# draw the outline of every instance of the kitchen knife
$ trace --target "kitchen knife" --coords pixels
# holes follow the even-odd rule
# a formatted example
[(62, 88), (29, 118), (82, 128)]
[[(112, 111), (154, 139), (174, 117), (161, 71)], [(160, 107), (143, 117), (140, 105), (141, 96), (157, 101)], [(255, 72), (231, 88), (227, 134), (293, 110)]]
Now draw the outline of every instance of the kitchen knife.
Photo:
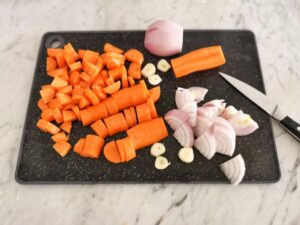
[(257, 105), (271, 116), (276, 120), (277, 120), (279, 124), (291, 134), (296, 140), (300, 142), (300, 124), (295, 121), (289, 117), (286, 113), (283, 112), (279, 105), (267, 96), (251, 86), (233, 77), (222, 72), (218, 72), (222, 77), (239, 91), (245, 96)]

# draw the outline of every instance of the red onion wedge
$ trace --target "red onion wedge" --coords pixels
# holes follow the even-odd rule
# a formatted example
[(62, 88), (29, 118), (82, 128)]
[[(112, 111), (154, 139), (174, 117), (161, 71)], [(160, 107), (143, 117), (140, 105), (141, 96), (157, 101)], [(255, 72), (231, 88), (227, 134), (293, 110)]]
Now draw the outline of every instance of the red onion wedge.
[(213, 118), (217, 117), (218, 113), (218, 109), (215, 107), (198, 107), (197, 110), (197, 116), (205, 117), (209, 119), (213, 119)]
[(226, 104), (223, 99), (216, 99), (211, 101), (210, 101), (204, 104), (202, 107), (214, 107), (218, 109), (218, 116), (222, 114), (226, 106)]
[(243, 157), (239, 154), (233, 158), (219, 165), (219, 166), (221, 170), (225, 175), (233, 186), (236, 186), (242, 181), (245, 174), (246, 169), (245, 164)]
[(182, 88), (178, 88), (176, 91), (175, 98), (175, 100), (177, 108), (181, 109), (184, 105), (188, 103), (196, 101), (195, 100), (195, 96), (187, 89)]
[(248, 135), (252, 133), (259, 128), (258, 124), (247, 114), (245, 114), (241, 111), (238, 111), (229, 121), (230, 124), (232, 125), (237, 136), (243, 136)]
[(201, 136), (201, 135), (207, 131), (212, 124), (213, 122), (213, 120), (205, 117), (199, 116), (197, 116), (197, 125), (193, 128), (194, 134), (197, 137)]
[(197, 138), (194, 142), (194, 146), (202, 155), (208, 159), (210, 159), (215, 155), (216, 151), (217, 144), (216, 141), (214, 134), (213, 134), (211, 129), (208, 129), (207, 131)]
[(190, 125), (193, 127), (197, 125), (197, 102), (194, 101), (192, 102), (187, 103), (180, 109), (189, 115), (189, 120), (188, 120)]
[(193, 131), (189, 124), (186, 121), (185, 123), (181, 125), (181, 126), (177, 128), (173, 135), (176, 140), (180, 143), (182, 147), (192, 147), (194, 142), (194, 136)]
[(207, 95), (208, 89), (201, 87), (191, 87), (187, 89), (195, 96), (195, 99), (197, 102), (198, 103), (204, 100), (206, 93)]
[(170, 56), (181, 52), (183, 43), (183, 28), (171, 21), (165, 20), (158, 20), (150, 25), (147, 29), (145, 36), (144, 43), (145, 48), (151, 53), (158, 56)]
[(231, 106), (226, 107), (221, 116), (222, 117), (227, 120), (231, 119), (238, 111), (235, 107), (230, 105)]
[(178, 109), (175, 109), (171, 110), (165, 114), (164, 118), (169, 125), (173, 130), (175, 130), (187, 121), (189, 120), (189, 115), (183, 111)]
[(213, 124), (212, 127), (214, 136), (215, 136), (217, 144), (217, 152), (222, 154), (225, 155), (232, 156), (234, 152), (236, 143), (236, 137), (232, 129), (232, 131), (231, 132), (230, 128), (217, 124)]
[(221, 117), (217, 117), (213, 120), (213, 124), (218, 126), (222, 126), (233, 136), (235, 136), (236, 135), (234, 130), (232, 126), (228, 121)]

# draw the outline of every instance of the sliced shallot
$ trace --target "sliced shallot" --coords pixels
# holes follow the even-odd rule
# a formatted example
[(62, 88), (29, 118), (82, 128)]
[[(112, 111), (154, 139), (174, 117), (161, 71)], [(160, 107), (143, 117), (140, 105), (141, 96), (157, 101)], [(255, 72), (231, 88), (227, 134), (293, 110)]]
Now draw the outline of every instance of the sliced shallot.
[(175, 109), (171, 110), (165, 114), (164, 118), (169, 125), (174, 131), (183, 124), (187, 121), (189, 120), (189, 115), (183, 111), (178, 109)]
[(216, 140), (217, 146), (217, 152), (225, 155), (232, 156), (234, 152), (236, 143), (236, 137), (233, 131), (232, 131), (227, 127), (216, 124), (214, 124), (212, 125), (213, 133), (214, 135)]
[(189, 120), (188, 120), (191, 126), (193, 127), (197, 125), (197, 102), (194, 101), (192, 102), (187, 103), (180, 109), (189, 115)]
[(223, 99), (216, 99), (211, 101), (210, 101), (204, 104), (203, 107), (214, 107), (218, 109), (218, 116), (222, 114), (226, 106), (226, 104)]
[(191, 87), (187, 89), (195, 96), (195, 99), (197, 102), (198, 103), (204, 100), (206, 93), (207, 95), (208, 89), (201, 87)]
[(185, 122), (185, 123), (181, 125), (181, 126), (177, 128), (173, 135), (176, 140), (180, 143), (182, 147), (192, 147), (194, 142), (194, 136), (193, 131), (189, 124), (190, 123)]
[(252, 133), (259, 128), (258, 124), (247, 114), (245, 114), (241, 111), (238, 111), (229, 121), (230, 124), (232, 125), (235, 132), (237, 136), (243, 136), (248, 135)]
[(226, 107), (224, 111), (221, 116), (222, 118), (223, 116), (223, 118), (228, 120), (232, 118), (238, 111), (235, 107), (230, 105), (231, 106)]
[(194, 134), (197, 137), (201, 136), (203, 133), (207, 131), (212, 124), (213, 122), (213, 120), (202, 116), (197, 116), (197, 125), (193, 128)]
[(200, 116), (205, 117), (211, 119), (215, 118), (216, 116), (217, 118), (218, 113), (218, 109), (215, 107), (198, 107), (197, 110), (197, 116)]
[(175, 100), (177, 108), (181, 109), (184, 105), (188, 103), (196, 101), (195, 100), (195, 96), (187, 89), (182, 88), (178, 88), (176, 91), (175, 98)]
[(200, 136), (194, 141), (194, 145), (197, 150), (205, 157), (208, 159), (210, 159), (215, 155), (217, 146), (216, 140), (214, 134), (213, 134), (211, 129), (208, 129), (207, 131)]

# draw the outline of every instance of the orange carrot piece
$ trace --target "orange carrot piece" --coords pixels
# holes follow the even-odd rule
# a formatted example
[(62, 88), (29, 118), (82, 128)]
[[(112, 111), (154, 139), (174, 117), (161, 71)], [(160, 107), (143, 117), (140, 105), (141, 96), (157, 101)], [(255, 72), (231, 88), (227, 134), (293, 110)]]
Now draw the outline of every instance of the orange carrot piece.
[(84, 96), (83, 95), (79, 103), (79, 107), (80, 109), (84, 109), (85, 108), (91, 104), (88, 99)]
[(157, 112), (156, 107), (152, 98), (150, 96), (147, 100), (147, 102), (150, 112), (152, 120), (153, 119), (157, 118), (158, 116)]
[(82, 152), (84, 147), (85, 142), (85, 138), (80, 138), (74, 146), (74, 149), (73, 147), (74, 152), (78, 153), (80, 156)]
[(108, 71), (107, 73), (107, 70), (103, 70), (101, 71), (101, 75), (104, 81), (105, 80), (109, 77)]
[(108, 52), (101, 55), (102, 60), (103, 58), (103, 63), (109, 68), (107, 69), (111, 69), (109, 65), (109, 64), (114, 63), (118, 64), (118, 66), (123, 65), (124, 65), (126, 58), (124, 55), (116, 53), (110, 52)]
[(141, 64), (134, 62), (132, 62), (129, 67), (128, 74), (130, 76), (134, 78), (135, 79), (141, 79)]
[(80, 49), (79, 48), (77, 55), (78, 53), (79, 59), (81, 59), (82, 60), (86, 50)]
[(63, 132), (60, 132), (56, 134), (51, 137), (52, 140), (57, 143), (62, 142), (67, 142), (69, 139), (65, 133), (66, 132), (61, 131)]
[(73, 101), (67, 104), (62, 106), (62, 109), (65, 110), (69, 110), (76, 105)]
[(102, 102), (105, 104), (105, 105), (107, 109), (109, 115), (111, 115), (115, 114), (119, 112), (119, 109), (117, 104), (113, 98), (111, 97), (108, 98)]
[(80, 80), (80, 82), (78, 84), (80, 87), (84, 89), (91, 86), (91, 83), (89, 82), (83, 81), (85, 80)]
[(105, 87), (105, 82), (101, 74), (99, 73), (93, 82), (93, 85), (102, 86), (100, 87)]
[(99, 104), (99, 100), (97, 96), (90, 88), (86, 88), (84, 94), (89, 101), (90, 102), (94, 105), (95, 105)]
[(56, 98), (53, 99), (47, 104), (50, 109), (58, 108), (61, 109), (62, 107), (62, 105), (60, 101)]
[(117, 140), (116, 143), (118, 152), (120, 156), (121, 160), (121, 162), (126, 162), (126, 155), (125, 150), (124, 148), (121, 140)]
[(126, 51), (124, 55), (125, 55), (126, 59), (131, 62), (136, 62), (134, 63), (142, 64), (144, 60), (144, 57), (142, 53), (136, 49), (129, 49), (131, 50)]
[(42, 131), (47, 132), (54, 135), (55, 134), (57, 134), (60, 130), (60, 129), (50, 122), (42, 119), (40, 119), (37, 123), (37, 127), (42, 130)]
[(73, 111), (67, 110), (62, 110), (63, 120), (65, 122), (70, 122), (76, 120), (77, 120), (77, 116), (76, 115)]
[(120, 143), (125, 151), (125, 155), (126, 161), (127, 162), (135, 158), (136, 157), (136, 153), (132, 140), (128, 137), (125, 138), (120, 140)]
[(43, 85), (41, 86), (41, 90), (48, 89), (49, 88), (54, 90), (54, 88), (49, 84), (45, 85)]
[(124, 112), (124, 114), (128, 127), (130, 128), (134, 126), (133, 124), (133, 120), (131, 111), (130, 109), (126, 109), (122, 112)]
[(46, 71), (51, 71), (57, 68), (57, 61), (52, 57), (47, 57), (46, 66)]
[(117, 92), (120, 88), (121, 86), (121, 82), (119, 81), (116, 82), (104, 88), (103, 89), (104, 92), (108, 94), (113, 94)]
[(80, 81), (80, 73), (77, 71), (72, 71), (70, 74), (70, 84), (73, 86), (77, 85)]
[(106, 86), (108, 86), (114, 84), (114, 79), (111, 77), (110, 77), (106, 79), (105, 82)]
[(128, 82), (127, 75), (127, 71), (125, 66), (122, 66), (122, 87), (124, 88), (128, 88)]
[(130, 107), (130, 109), (132, 117), (132, 123), (133, 125), (131, 126), (135, 126), (137, 123), (137, 119), (136, 112), (134, 107)]
[(47, 55), (51, 57), (56, 57), (57, 54), (64, 51), (62, 50), (64, 49), (58, 48), (47, 48)]
[(72, 126), (72, 122), (68, 121), (70, 122), (63, 122), (60, 126), (60, 128), (64, 131), (69, 134), (71, 133)]
[(126, 132), (128, 136), (132, 141), (135, 149), (137, 150), (155, 143), (160, 141), (169, 135), (165, 124), (162, 118), (161, 117), (152, 120), (141, 123), (127, 130)]
[(96, 64), (99, 56), (99, 52), (92, 51), (90, 50), (86, 50), (84, 54), (83, 59), (82, 61), (85, 62), (89, 62), (93, 64)]
[(107, 143), (104, 148), (103, 152), (106, 159), (111, 162), (114, 163), (118, 163), (122, 162), (120, 155), (118, 151), (117, 145), (115, 141), (110, 141), (112, 142)]
[(79, 85), (75, 85), (73, 90), (72, 97), (72, 101), (75, 103), (79, 103), (82, 98), (84, 93), (84, 89), (80, 86)]
[(41, 111), (43, 111), (49, 108), (47, 104), (42, 100), (44, 99), (39, 99), (37, 104)]
[(124, 52), (123, 50), (109, 43), (106, 43), (104, 46), (104, 47), (103, 51), (106, 52), (111, 52), (121, 54)]
[(65, 157), (70, 150), (71, 150), (72, 146), (67, 142), (58, 142), (60, 143), (55, 143), (53, 146), (54, 149), (60, 156)]
[(102, 148), (104, 144), (104, 139), (95, 135), (87, 135), (85, 141), (83, 150), (81, 154), (82, 156), (87, 157), (94, 158), (98, 158), (101, 152)]
[(131, 87), (135, 85), (135, 82), (132, 76), (128, 76), (128, 82), (130, 86)]
[(78, 106), (76, 105), (72, 107), (71, 108), (71, 109), (75, 114), (78, 120), (81, 121), (80, 115), (80, 111)]
[(103, 87), (97, 85), (93, 85), (92, 88), (92, 90), (98, 98), (99, 100), (100, 101), (101, 101), (107, 98), (107, 96), (105, 92), (103, 91)]
[(57, 89), (60, 89), (67, 86), (68, 84), (68, 82), (67, 82), (61, 78), (59, 77), (55, 77), (51, 83), (51, 86)]
[(147, 97), (147, 93), (146, 93), (144, 85), (139, 83), (139, 84), (136, 85), (132, 87), (130, 87), (130, 97), (131, 95), (133, 105), (136, 106), (145, 102), (146, 102)]
[(109, 135), (108, 131), (105, 125), (102, 121), (103, 120), (98, 120), (93, 123), (91, 125), (92, 130), (100, 137), (104, 139), (105, 138), (108, 136), (109, 136)]
[(62, 103), (60, 104), (65, 105), (71, 103), (72, 103), (72, 97), (69, 95), (61, 93), (56, 93), (56, 94), (57, 99)]
[(100, 71), (100, 68), (90, 62), (86, 61), (85, 60), (82, 64), (82, 69), (88, 74), (92, 77), (92, 81), (96, 78)]
[(147, 97), (149, 97), (149, 92), (146, 84), (144, 80), (143, 79), (139, 81), (139, 85), (140, 84), (144, 87), (144, 91), (145, 91)]
[(52, 77), (58, 77), (56, 76), (64, 77), (68, 76), (68, 72), (67, 67), (60, 67), (62, 68), (58, 68), (54, 70), (48, 71), (47, 74), (48, 75)]
[(55, 94), (55, 90), (51, 88), (46, 88), (48, 89), (44, 89), (40, 90), (40, 94), (42, 99), (44, 102), (45, 103), (47, 104), (49, 102), (54, 98)]
[(82, 65), (80, 61), (73, 63), (69, 65), (70, 71), (80, 70), (82, 67)]
[(72, 86), (73, 85), (69, 85), (67, 86), (62, 88), (57, 91), (60, 93), (71, 95), (73, 91)]
[(97, 60), (96, 65), (100, 70), (101, 71), (103, 69), (104, 65), (103, 59), (99, 56)]
[(115, 134), (120, 132), (125, 131), (128, 129), (128, 126), (125, 118), (123, 114), (124, 113), (118, 113), (104, 119), (104, 122), (107, 128), (110, 135), (111, 136)]
[(52, 115), (52, 110), (48, 108), (49, 109), (47, 109), (43, 111), (42, 110), (41, 117), (41, 118), (45, 120), (50, 122), (54, 120), (53, 113)]
[(68, 52), (64, 51), (63, 56), (65, 61), (68, 66), (69, 66), (74, 63), (75, 63), (75, 60), (72, 55)]
[(122, 110), (129, 107), (133, 105), (133, 102), (131, 94), (131, 88), (126, 88), (119, 90), (119, 91), (112, 95), (112, 97), (115, 101), (118, 106), (118, 109), (121, 110)]
[(80, 78), (86, 82), (89, 83), (93, 82), (92, 81), (92, 77), (85, 72), (83, 72), (80, 74)]
[(113, 79), (113, 80), (117, 80), (121, 79), (122, 75), (122, 68), (125, 66), (119, 66), (115, 68), (108, 71), (109, 77)]
[(158, 86), (151, 88), (149, 91), (149, 96), (154, 100), (152, 101), (157, 102), (159, 100), (161, 92), (160, 90), (160, 86)]
[(107, 69), (111, 70), (112, 69), (116, 68), (124, 64), (123, 61), (121, 61), (115, 58), (109, 58), (111, 59), (107, 60), (106, 65)]
[(83, 126), (86, 126), (93, 122), (92, 120), (92, 116), (90, 112), (86, 109), (80, 111), (80, 115), (82, 122)]
[(106, 107), (104, 103), (100, 103), (97, 105), (87, 107), (87, 111), (90, 113), (92, 122), (94, 122), (94, 121), (108, 117), (108, 115), (109, 115)]
[(65, 45), (64, 48), (65, 52), (66, 52), (71, 55), (74, 61), (76, 61), (80, 58), (79, 56), (72, 45), (70, 44), (72, 43), (69, 43)]
[(142, 103), (144, 104), (141, 104), (137, 106), (136, 107), (136, 111), (139, 123), (140, 123), (151, 120), (151, 115), (149, 107), (147, 103)]
[(63, 122), (63, 116), (61, 110), (59, 108), (55, 108), (53, 109), (52, 110), (52, 114), (56, 122), (59, 124)]
[(61, 68), (65, 67), (66, 66), (66, 62), (64, 56), (64, 52), (62, 51), (58, 53), (57, 52), (56, 58), (55, 56), (57, 63), (58, 67)]

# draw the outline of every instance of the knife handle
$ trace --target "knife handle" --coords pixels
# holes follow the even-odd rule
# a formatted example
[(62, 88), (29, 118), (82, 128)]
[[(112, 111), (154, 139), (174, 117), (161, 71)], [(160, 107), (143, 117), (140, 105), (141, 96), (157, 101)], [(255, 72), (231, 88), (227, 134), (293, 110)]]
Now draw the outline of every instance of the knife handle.
[(291, 134), (292, 136), (296, 138), (296, 140), (300, 142), (300, 124), (299, 124), (295, 121), (289, 117), (287, 115), (285, 118), (279, 121), (279, 124)]

